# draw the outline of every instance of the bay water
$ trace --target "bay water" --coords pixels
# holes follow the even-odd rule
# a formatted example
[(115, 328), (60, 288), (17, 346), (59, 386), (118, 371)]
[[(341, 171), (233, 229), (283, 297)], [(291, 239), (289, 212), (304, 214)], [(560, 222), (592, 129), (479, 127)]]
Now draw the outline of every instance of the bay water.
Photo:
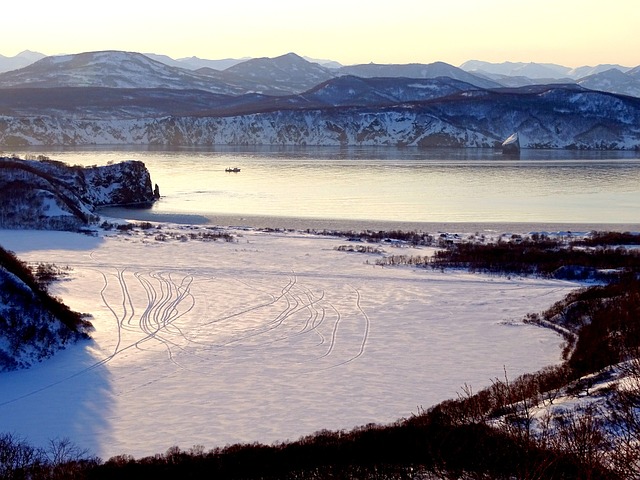
[[(37, 150), (55, 160), (82, 165), (99, 165), (133, 159), (143, 161), (151, 173), (152, 181), (159, 185), (162, 198), (148, 210), (108, 209), (105, 214), (118, 217), (186, 223), (312, 228), (350, 227), (355, 228), (422, 228), (464, 224), (470, 227), (509, 226), (586, 229), (613, 228), (620, 230), (640, 230), (640, 152), (599, 152), (540, 150), (524, 150), (518, 158), (505, 157), (499, 151), (479, 149), (428, 149), (377, 147), (350, 148), (328, 147), (239, 147), (191, 148), (109, 147)], [(237, 167), (240, 172), (226, 172)]]

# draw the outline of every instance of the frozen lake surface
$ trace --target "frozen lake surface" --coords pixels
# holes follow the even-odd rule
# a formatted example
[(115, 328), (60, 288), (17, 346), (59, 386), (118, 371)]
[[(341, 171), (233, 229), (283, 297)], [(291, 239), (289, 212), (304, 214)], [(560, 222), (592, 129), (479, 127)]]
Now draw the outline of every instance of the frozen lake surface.
[[(0, 231), (0, 244), (28, 261), (72, 266), (71, 278), (56, 283), (52, 290), (75, 310), (93, 314), (93, 340), (73, 346), (31, 369), (0, 375), (0, 430), (16, 433), (39, 445), (54, 437), (66, 437), (103, 458), (125, 453), (140, 456), (163, 452), (174, 444), (186, 449), (196, 444), (211, 448), (237, 442), (293, 440), (321, 429), (346, 429), (371, 422), (391, 422), (456, 395), (466, 382), (477, 389), (504, 375), (505, 367), (510, 377), (559, 362), (561, 339), (551, 331), (519, 323), (527, 313), (543, 310), (577, 286), (568, 282), (374, 266), (376, 256), (336, 251), (346, 240), (295, 233), (268, 233), (251, 230), (230, 230), (234, 242), (191, 240), (213, 230), (172, 227), (142, 232), (94, 237), (58, 232)], [(428, 254), (430, 249), (385, 247), (387, 253)]]

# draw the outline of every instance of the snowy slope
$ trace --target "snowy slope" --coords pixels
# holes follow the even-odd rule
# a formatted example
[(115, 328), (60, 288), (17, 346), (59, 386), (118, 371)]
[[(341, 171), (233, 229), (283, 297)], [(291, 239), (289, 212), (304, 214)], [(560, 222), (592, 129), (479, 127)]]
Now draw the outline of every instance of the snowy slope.
[(530, 63), (520, 62), (507, 62), (497, 63), (475, 60), (471, 60), (462, 64), (460, 68), (468, 72), (509, 76), (518, 76), (527, 77), (531, 79), (550, 78), (561, 78), (570, 76), (571, 69), (562, 65), (528, 62)]
[(540, 84), (544, 83), (549, 84), (562, 82), (567, 83), (574, 82), (586, 88), (620, 94), (635, 96), (640, 96), (640, 89), (636, 80), (632, 79), (635, 69), (615, 64), (602, 64), (594, 66), (582, 66), (573, 69), (555, 64), (511, 62), (494, 63), (472, 60), (461, 65), (462, 70), (492, 79), (504, 86), (511, 87)]
[[(37, 368), (0, 378), (0, 413), (6, 429), (25, 436), (38, 446), (48, 438), (66, 437), (103, 458), (118, 454), (151, 455), (176, 445), (186, 448), (197, 443), (209, 448), (236, 442), (293, 440), (322, 428), (339, 429), (375, 422), (392, 422), (455, 395), (465, 382), (481, 387), (503, 373), (503, 365), (514, 375), (559, 362), (561, 338), (550, 330), (518, 323), (527, 312), (543, 310), (578, 285), (571, 282), (516, 278), (511, 279), (456, 272), (374, 267), (378, 255), (354, 254), (335, 250), (345, 239), (290, 233), (271, 234), (247, 230), (223, 230), (233, 236), (233, 241), (200, 241), (197, 235), (214, 230), (164, 227), (158, 230), (97, 238), (50, 231), (41, 236), (0, 230), (0, 242), (18, 250), (21, 256), (31, 261), (55, 259), (73, 267), (72, 277), (57, 290), (73, 308), (94, 314), (94, 342), (84, 348), (73, 348)], [(426, 255), (431, 250), (385, 246), (386, 254)]]
[(294, 53), (290, 53), (274, 58), (255, 58), (239, 63), (224, 70), (223, 74), (232, 78), (236, 77), (250, 83), (245, 85), (253, 91), (272, 94), (300, 92), (310, 89), (318, 84), (336, 76), (335, 71), (304, 59)]
[(640, 97), (640, 78), (636, 78), (631, 74), (624, 73), (617, 69), (613, 68), (608, 70), (590, 75), (580, 79), (577, 83), (583, 87), (595, 90), (605, 91), (619, 94), (628, 95), (636, 97)]
[(213, 77), (201, 75), (185, 69), (171, 67), (138, 53), (115, 51), (102, 51), (68, 55), (46, 57), (24, 68), (0, 74), (0, 88), (32, 86), (40, 88), (63, 87), (67, 86), (82, 87), (97, 86), (115, 88), (156, 88), (197, 89), (219, 93), (242, 93), (229, 85)]
[(0, 372), (4, 372), (28, 367), (52, 355), (69, 344), (87, 337), (86, 332), (91, 328), (91, 324), (81, 319), (79, 315), (72, 312), (58, 301), (51, 298), (23, 264), (10, 253), (0, 247)]
[(277, 109), (260, 113), (220, 116), (194, 116), (111, 120), (66, 118), (57, 116), (39, 116), (18, 118), (0, 117), (0, 145), (83, 145), (106, 144), (209, 145), (366, 145), (473, 147), (495, 147), (517, 130), (522, 148), (633, 149), (640, 148), (640, 99), (586, 90), (576, 86), (540, 86), (514, 90), (490, 91), (481, 90), (461, 92), (445, 98), (404, 104), (385, 108), (375, 107), (292, 109)]
[(7, 57), (0, 54), (0, 73), (18, 69), (25, 67), (45, 57), (45, 55), (36, 52), (32, 52), (28, 50), (26, 50), (12, 57)]
[(368, 78), (347, 75), (327, 81), (300, 95), (306, 102), (317, 101), (324, 105), (339, 106), (380, 106), (427, 100), (443, 97), (464, 91), (474, 91), (480, 89), (471, 84), (447, 77), (426, 78), (398, 78), (382, 77)]
[(443, 62), (435, 62), (428, 64), (367, 64), (346, 66), (339, 69), (340, 74), (345, 75), (351, 75), (363, 77), (395, 77), (418, 78), (428, 78), (447, 77), (465, 82), (473, 85), (477, 87), (488, 88), (495, 88), (501, 86), (498, 83), (479, 76), (474, 75), (462, 69)]

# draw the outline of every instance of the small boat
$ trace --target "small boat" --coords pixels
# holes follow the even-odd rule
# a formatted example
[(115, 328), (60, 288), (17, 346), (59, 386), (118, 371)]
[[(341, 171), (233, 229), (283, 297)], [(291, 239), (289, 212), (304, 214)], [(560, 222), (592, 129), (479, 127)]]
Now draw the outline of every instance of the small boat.
[(520, 146), (518, 133), (516, 132), (507, 138), (502, 144), (502, 154), (508, 154), (512, 155), (520, 153)]
[(227, 168), (226, 167), (225, 172), (228, 172), (237, 173), (241, 171), (240, 168), (236, 167), (232, 168)]

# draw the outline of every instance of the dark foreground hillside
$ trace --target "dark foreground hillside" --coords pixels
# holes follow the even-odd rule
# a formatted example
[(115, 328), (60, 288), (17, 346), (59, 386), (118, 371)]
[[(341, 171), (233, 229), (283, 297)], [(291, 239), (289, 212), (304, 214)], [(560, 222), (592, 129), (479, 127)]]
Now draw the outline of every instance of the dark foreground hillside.
[[(152, 457), (136, 459), (125, 454), (104, 461), (79, 454), (76, 447), (52, 459), (52, 454), (37, 450), (14, 437), (0, 438), (0, 465), (10, 478), (69, 478), (98, 479), (179, 478), (262, 479), (389, 479), (393, 478), (454, 479), (592, 479), (640, 478), (640, 283), (637, 252), (628, 245), (637, 243), (637, 235), (614, 237), (602, 234), (572, 244), (541, 238), (526, 240), (511, 238), (507, 243), (518, 263), (505, 261), (501, 268), (495, 254), (508, 246), (499, 244), (476, 250), (463, 242), (450, 245), (429, 265), (406, 261), (415, 268), (473, 268), (500, 274), (530, 272), (534, 265), (553, 265), (553, 272), (566, 267), (579, 272), (580, 267), (613, 273), (571, 294), (540, 314), (532, 314), (525, 320), (556, 329), (565, 337), (564, 363), (512, 379), (507, 374), (479, 393), (463, 384), (459, 396), (390, 425), (367, 425), (348, 431), (322, 431), (296, 441), (270, 445), (256, 444), (232, 445), (208, 451), (196, 445), (184, 450), (176, 446)], [(30, 453), (35, 461), (18, 463), (18, 452)], [(566, 261), (557, 261), (558, 252), (567, 252)], [(568, 253), (573, 250), (587, 253), (583, 258)]]
[(36, 274), (13, 254), (0, 247), (0, 372), (24, 368), (51, 356), (58, 350), (69, 344), (88, 337), (88, 333), (92, 326), (81, 314), (72, 311), (59, 300), (48, 294), (46, 285), (55, 274), (55, 266), (40, 265), (36, 270)]

